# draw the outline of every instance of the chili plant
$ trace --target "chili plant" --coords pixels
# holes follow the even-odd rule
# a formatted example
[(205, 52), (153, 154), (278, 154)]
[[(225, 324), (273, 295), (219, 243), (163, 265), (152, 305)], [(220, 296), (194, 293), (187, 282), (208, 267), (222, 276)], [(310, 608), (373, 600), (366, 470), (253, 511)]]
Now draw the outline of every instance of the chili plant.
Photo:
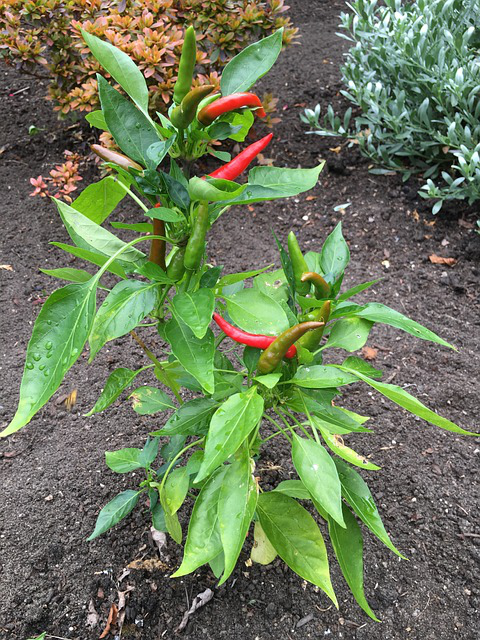
[[(46, 270), (48, 274), (72, 281), (49, 296), (38, 315), (27, 351), (18, 409), (3, 437), (23, 427), (52, 396), (89, 341), (90, 363), (107, 343), (130, 333), (143, 351), (149, 364), (135, 371), (122, 367), (112, 372), (89, 415), (106, 410), (147, 369), (154, 383), (132, 390), (133, 410), (142, 415), (172, 412), (161, 428), (152, 431), (143, 447), (106, 452), (106, 465), (117, 474), (145, 469), (138, 487), (121, 492), (101, 510), (89, 541), (124, 519), (143, 498), (156, 529), (168, 532), (178, 544), (185, 537), (177, 512), (193, 502), (182, 563), (173, 576), (183, 576), (208, 563), (221, 585), (233, 572), (253, 520), (255, 524), (252, 559), (266, 564), (279, 555), (299, 576), (319, 586), (336, 605), (324, 537), (308, 506), (327, 524), (331, 544), (347, 582), (363, 611), (376, 620), (363, 591), (362, 535), (358, 519), (395, 554), (403, 557), (389, 537), (366, 482), (356, 469), (376, 471), (380, 467), (345, 444), (350, 433), (368, 433), (367, 418), (333, 403), (344, 387), (361, 381), (408, 411), (439, 427), (460, 434), (470, 434), (434, 412), (398, 386), (379, 381), (382, 373), (354, 354), (336, 365), (325, 356), (332, 349), (353, 353), (364, 346), (374, 322), (386, 323), (421, 338), (453, 349), (446, 341), (406, 316), (379, 303), (355, 304), (350, 299), (375, 283), (366, 282), (342, 292), (342, 280), (351, 255), (339, 224), (326, 239), (320, 251), (303, 254), (294, 234), (289, 233), (286, 250), (277, 239), (281, 267), (273, 271), (268, 267), (240, 273), (223, 273), (221, 267), (210, 265), (205, 254), (208, 230), (229, 207), (296, 195), (315, 186), (322, 166), (299, 170), (260, 165), (250, 170), (245, 184), (234, 181), (270, 140), (270, 135), (248, 147), (233, 159), (213, 144), (222, 139), (244, 140), (256, 116), (263, 117), (262, 103), (250, 90), (254, 82), (269, 70), (281, 50), (281, 31), (249, 47), (227, 64), (221, 79), (221, 94), (209, 94), (211, 87), (192, 88), (195, 57), (195, 34), (188, 30), (169, 117), (158, 114), (158, 121), (149, 116), (147, 83), (131, 59), (111, 45), (84, 32), (85, 41), (101, 65), (128, 97), (98, 75), (101, 108), (88, 117), (93, 125), (109, 131), (124, 154), (92, 146), (113, 173), (86, 188), (71, 206), (56, 199), (57, 208), (74, 245), (54, 243), (58, 248), (100, 267), (95, 275), (71, 268)], [(275, 438), (284, 438), (291, 446), (293, 464), (298, 476), (266, 491), (255, 471), (258, 458)], [(138, 233), (129, 243), (121, 240), (102, 225), (125, 195), (134, 200), (143, 219), (133, 224), (111, 223)], [(192, 176), (195, 161), (208, 152), (226, 163), (208, 176)], [(97, 310), (96, 295), (106, 271), (118, 280)], [(153, 325), (159, 337), (154, 344), (146, 345)], [(149, 256), (139, 246), (149, 243)]]

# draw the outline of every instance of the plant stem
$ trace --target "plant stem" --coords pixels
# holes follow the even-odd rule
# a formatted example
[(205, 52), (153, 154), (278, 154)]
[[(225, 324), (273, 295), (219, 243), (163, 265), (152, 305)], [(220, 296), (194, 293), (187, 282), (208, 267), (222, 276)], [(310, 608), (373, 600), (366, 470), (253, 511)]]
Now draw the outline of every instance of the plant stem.
[[(265, 418), (273, 424), (274, 424), (279, 431), (283, 434), (290, 444), (291, 445), (292, 445), (292, 441), (289, 436), (279, 423), (271, 417), (264, 413), (263, 417)], [(292, 430), (291, 426), (285, 421), (289, 429)], [(278, 416), (281, 417), (283, 416)]]
[(125, 191), (143, 210), (146, 213), (149, 209), (140, 199), (138, 196), (119, 180), (117, 180), (117, 184), (123, 189), (125, 190)]
[(164, 487), (167, 477), (178, 458), (186, 452), (187, 450), (205, 440), (205, 438), (201, 438), (187, 445), (173, 458), (168, 467), (162, 479), (159, 489), (159, 495), (160, 495)]
[(164, 375), (166, 379), (170, 381), (170, 385), (169, 386), (179, 403), (183, 405), (183, 400), (179, 394), (174, 387), (175, 386), (171, 383), (169, 375), (160, 362), (153, 353), (146, 345), (145, 343), (138, 335), (133, 329), (130, 334), (139, 345), (147, 356)]
[(278, 408), (276, 410), (278, 414), (285, 422), (285, 417), (283, 416), (284, 412), (288, 417), (294, 421), (294, 422), (310, 440), (312, 437), (301, 423), (289, 412), (285, 410)]

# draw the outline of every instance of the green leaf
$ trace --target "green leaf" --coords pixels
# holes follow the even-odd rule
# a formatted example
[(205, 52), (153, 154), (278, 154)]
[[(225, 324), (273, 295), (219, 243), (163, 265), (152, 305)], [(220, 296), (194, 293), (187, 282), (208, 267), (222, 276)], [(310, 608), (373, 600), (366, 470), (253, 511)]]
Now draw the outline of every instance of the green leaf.
[(94, 406), (84, 417), (87, 417), (104, 410), (112, 404), (127, 387), (129, 387), (141, 371), (144, 371), (144, 367), (135, 371), (123, 367), (119, 367), (108, 376), (105, 386)]
[(264, 565), (267, 565), (273, 562), (277, 556), (277, 552), (268, 539), (259, 521), (257, 520), (254, 526), (254, 543), (252, 547), (250, 559), (254, 562)]
[(119, 183), (119, 179), (112, 176), (108, 176), (86, 187), (76, 199), (72, 203), (72, 208), (79, 212), (94, 222), (99, 225), (112, 213), (119, 203), (126, 195), (125, 189)]
[(157, 388), (148, 386), (144, 386), (134, 390), (128, 399), (132, 399), (132, 407), (139, 415), (148, 415), (174, 408), (176, 407), (173, 402), (165, 392)]
[(321, 423), (313, 417), (314, 425), (321, 433), (323, 438), (328, 446), (332, 451), (334, 453), (348, 462), (361, 468), (373, 470), (378, 470), (380, 467), (368, 461), (369, 460), (344, 444), (343, 440), (323, 427)]
[(370, 364), (361, 358), (356, 356), (349, 356), (343, 361), (342, 365), (350, 369), (352, 369), (372, 378), (379, 379), (383, 376), (383, 371), (376, 369)]
[(234, 454), (248, 435), (255, 429), (263, 414), (264, 403), (263, 398), (259, 395), (254, 385), (248, 391), (230, 396), (217, 410), (212, 417), (205, 445), (205, 452), (203, 462), (195, 481), (197, 483), (207, 477), (213, 470), (224, 462), (230, 455)]
[(159, 431), (155, 431), (150, 435), (160, 436), (183, 435), (203, 435), (207, 432), (210, 419), (218, 405), (216, 401), (211, 398), (196, 398), (182, 404)]
[(287, 316), (281, 306), (274, 300), (263, 293), (253, 288), (248, 289), (244, 289), (233, 295), (225, 298), (229, 315), (235, 324), (245, 331), (250, 333), (270, 335), (277, 335), (289, 328), (289, 324)]
[(84, 283), (88, 281), (92, 278), (92, 274), (82, 269), (68, 268), (49, 269), (38, 269), (43, 273), (50, 276), (66, 280), (70, 282), (80, 283)]
[(140, 233), (153, 233), (153, 224), (146, 222), (136, 223), (128, 224), (130, 223), (114, 222), (110, 222), (111, 226), (116, 229), (125, 229), (133, 231)]
[(222, 277), (216, 284), (217, 288), (221, 289), (222, 287), (234, 284), (256, 276), (271, 268), (272, 265), (269, 265), (263, 268), (250, 271), (242, 272), (238, 273), (228, 274)]
[(240, 185), (232, 181), (224, 179), (216, 179), (210, 178), (206, 180), (195, 176), (189, 180), (188, 191), (189, 195), (192, 200), (215, 202), (220, 202), (232, 199), (240, 195), (243, 191), (246, 185)]
[(338, 319), (332, 326), (325, 348), (341, 348), (350, 352), (355, 351), (363, 347), (367, 340), (371, 329), (373, 325), (373, 322), (356, 317)]
[(226, 468), (221, 468), (211, 476), (202, 488), (196, 500), (190, 520), (182, 564), (179, 568), (171, 577), (179, 577), (195, 571), (198, 567), (211, 561), (223, 550), (219, 532), (217, 508)]
[(342, 372), (344, 375), (337, 375), (334, 365), (313, 365), (300, 367), (290, 381), (300, 387), (319, 389), (332, 387), (336, 387), (356, 382), (355, 375)]
[(342, 232), (342, 224), (340, 222), (326, 239), (322, 249), (320, 261), (323, 274), (327, 275), (331, 274), (334, 281), (343, 273), (349, 262), (350, 258), (350, 252), (347, 244), (344, 239)]
[(135, 328), (153, 309), (157, 300), (158, 290), (157, 283), (147, 283), (135, 280), (127, 280), (118, 282), (108, 295), (98, 311), (95, 318), (89, 338), (90, 352), (90, 363), (100, 349), (109, 341), (122, 336)]
[(183, 504), (189, 488), (189, 475), (186, 467), (178, 467), (169, 473), (160, 496), (161, 503), (166, 513), (174, 515)]
[(323, 590), (337, 607), (337, 602), (330, 579), (328, 557), (324, 541), (318, 526), (311, 515), (292, 498), (275, 491), (260, 494), (257, 505), (257, 511), (261, 525), (271, 543), (279, 555), (290, 568), (302, 578), (318, 586)]
[(231, 574), (236, 564), (245, 540), (256, 506), (258, 494), (257, 485), (253, 475), (254, 464), (249, 455), (247, 447), (243, 447), (232, 464), (227, 467), (223, 480), (218, 503), (218, 518), (220, 534), (224, 555), (225, 566), (223, 576), (218, 585), (223, 584)]
[[(60, 215), (65, 225), (67, 231), (73, 241), (79, 248), (97, 252), (108, 257), (112, 256), (126, 244), (114, 235), (65, 203), (57, 199), (54, 199)], [(133, 247), (128, 247), (117, 261), (124, 266), (125, 263), (142, 264), (145, 260), (145, 254)], [(131, 268), (131, 264), (126, 265)]]
[(209, 328), (204, 337), (200, 339), (196, 337), (190, 328), (183, 322), (176, 318), (172, 318), (165, 327), (165, 337), (171, 346), (173, 354), (180, 362), (186, 371), (192, 375), (202, 386), (206, 393), (210, 394), (214, 392), (214, 356), (215, 352), (214, 337), (212, 332)]
[(143, 464), (141, 465), (146, 468), (153, 463), (156, 458), (158, 454), (159, 444), (159, 438), (154, 438), (152, 439), (148, 438), (143, 448), (140, 453), (139, 461)]
[(148, 261), (136, 269), (136, 272), (146, 277), (150, 280), (154, 281), (161, 284), (168, 284), (172, 285), (173, 281), (169, 278), (164, 270), (158, 265), (152, 262)]
[(162, 506), (160, 502), (159, 501), (151, 511), (152, 517), (152, 524), (155, 529), (162, 532), (167, 532), (167, 528), (165, 520), (165, 513)]
[(301, 500), (311, 500), (311, 496), (309, 492), (301, 480), (293, 480), (281, 481), (274, 490), (274, 491), (282, 493), (290, 497), (295, 498)]
[(115, 525), (129, 514), (137, 504), (141, 491), (127, 490), (118, 495), (106, 505), (101, 510), (98, 516), (93, 533), (86, 540), (91, 541)]
[(149, 167), (155, 170), (163, 160), (167, 154), (170, 148), (175, 141), (175, 137), (172, 137), (167, 140), (160, 140), (150, 145), (147, 149), (146, 153), (147, 157), (150, 161)]
[(126, 473), (143, 467), (144, 466), (140, 460), (141, 449), (137, 448), (126, 448), (116, 451), (109, 451), (105, 452), (106, 465), (115, 472), (120, 473)]
[(221, 92), (223, 96), (246, 91), (268, 72), (275, 62), (282, 48), (283, 27), (271, 35), (248, 46), (227, 63), (222, 73), (221, 80)]
[(149, 148), (159, 141), (159, 136), (154, 126), (148, 118), (127, 99), (117, 91), (101, 76), (97, 74), (97, 78), (101, 105), (108, 128), (119, 147), (128, 157), (148, 168), (155, 169), (157, 165), (148, 154)]
[(378, 322), (389, 325), (402, 330), (418, 338), (436, 343), (450, 348), (456, 350), (454, 346), (444, 340), (434, 333), (408, 317), (380, 303), (368, 303), (362, 307), (355, 313), (355, 317), (364, 318), (373, 322)]
[(342, 494), (344, 498), (350, 505), (358, 516), (379, 540), (398, 556), (405, 559), (405, 557), (398, 551), (389, 538), (379, 514), (371, 493), (366, 483), (358, 472), (341, 460), (336, 457), (334, 460), (339, 476), (342, 487)]
[(349, 289), (342, 294), (337, 298), (338, 302), (342, 302), (348, 299), (369, 288), (381, 280), (380, 278), (375, 280), (371, 281), (357, 285)]
[(148, 88), (144, 76), (130, 57), (119, 49), (108, 42), (102, 40), (97, 37), (82, 30), (82, 36), (94, 56), (103, 67), (125, 91), (145, 114), (148, 114)]
[(172, 308), (172, 312), (177, 319), (189, 326), (197, 338), (202, 339), (205, 335), (211, 321), (215, 306), (215, 297), (212, 290), (208, 289), (200, 289), (192, 293), (184, 292), (175, 295), (171, 302)]
[(85, 120), (89, 123), (91, 127), (94, 127), (104, 131), (108, 131), (108, 127), (107, 127), (103, 113), (101, 110), (95, 110), (85, 115)]
[(24, 371), (20, 388), (20, 396), (17, 411), (11, 423), (0, 433), (0, 437), (4, 437), (15, 432), (27, 424), (31, 419), (46, 403), (59, 387), (65, 375), (81, 354), (91, 328), (95, 311), (97, 279), (93, 277), (89, 282), (81, 284), (70, 284), (53, 292), (42, 307), (35, 322), (31, 338), (28, 345)]
[(308, 169), (294, 169), (264, 166), (257, 166), (250, 170), (248, 177), (248, 184), (241, 194), (227, 203), (231, 204), (246, 204), (263, 201), (294, 196), (309, 190), (313, 188), (317, 183), (319, 175), (324, 165), (324, 161), (316, 167)]
[(283, 374), (280, 372), (276, 373), (272, 373), (255, 377), (254, 380), (258, 382), (269, 389), (274, 388), (280, 380)]
[[(80, 248), (75, 246), (67, 245), (63, 243), (51, 242), (50, 244), (59, 248), (68, 253), (98, 266), (102, 266), (108, 261), (108, 257), (102, 255), (89, 250)], [(113, 261), (106, 270), (126, 280), (127, 275), (121, 265), (117, 261)]]
[(183, 535), (181, 526), (177, 514), (171, 514), (164, 509), (164, 516), (166, 527), (168, 532), (172, 538), (177, 544), (181, 544)]
[(253, 284), (254, 287), (269, 297), (275, 300), (279, 303), (286, 302), (289, 295), (287, 281), (283, 269), (279, 269), (272, 272), (259, 275), (254, 279)]
[(376, 622), (380, 622), (370, 607), (367, 601), (364, 593), (363, 574), (363, 539), (361, 530), (355, 518), (346, 505), (343, 505), (343, 517), (347, 528), (342, 528), (332, 519), (328, 518), (329, 533), (330, 539), (343, 574), (347, 583), (360, 607), (364, 610), (366, 614)]
[(185, 219), (183, 215), (172, 209), (164, 207), (155, 207), (148, 210), (145, 214), (146, 216), (154, 219), (158, 219), (167, 222), (181, 222)]
[(334, 365), (343, 371), (350, 372), (396, 404), (404, 408), (411, 413), (423, 419), (432, 424), (448, 431), (464, 435), (477, 436), (480, 434), (470, 432), (463, 429), (447, 419), (439, 415), (424, 405), (417, 399), (404, 390), (399, 386), (380, 382), (372, 379), (355, 370), (339, 365)]
[(323, 446), (312, 440), (293, 435), (292, 460), (300, 478), (311, 495), (321, 506), (327, 512), (342, 526), (344, 526), (341, 503), (341, 485), (333, 459)]

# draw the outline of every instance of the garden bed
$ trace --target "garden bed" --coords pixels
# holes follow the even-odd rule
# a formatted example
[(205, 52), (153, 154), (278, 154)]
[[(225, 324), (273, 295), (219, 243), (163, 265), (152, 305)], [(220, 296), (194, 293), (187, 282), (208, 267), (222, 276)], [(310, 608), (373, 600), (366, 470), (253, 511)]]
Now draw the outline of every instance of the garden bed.
[[(299, 119), (300, 107), (341, 103), (339, 66), (345, 45), (335, 34), (343, 2), (307, 3), (296, 0), (290, 14), (301, 32), (301, 44), (286, 51), (260, 88), (278, 95), (282, 119), (267, 154), (279, 165), (309, 167), (323, 157), (328, 163), (315, 190), (286, 201), (230, 210), (214, 227), (208, 253), (229, 272), (250, 268), (256, 255), (259, 267), (279, 261), (272, 244), (272, 229), (281, 239), (293, 227), (303, 247), (315, 250), (340, 219), (353, 256), (346, 285), (382, 277), (369, 296), (418, 320), (458, 347), (457, 353), (415, 339), (388, 327), (375, 327), (369, 343), (376, 351), (375, 361), (385, 372), (385, 380), (412, 387), (417, 398), (464, 427), (473, 429), (478, 411), (479, 337), (479, 238), (472, 229), (475, 219), (460, 202), (435, 218), (416, 194), (416, 183), (403, 184), (396, 176), (381, 177), (369, 175), (366, 160), (334, 139), (307, 135)], [(104, 451), (127, 446), (141, 446), (147, 433), (162, 424), (162, 418), (140, 417), (125, 402), (89, 419), (82, 416), (94, 403), (109, 372), (119, 365), (138, 368), (144, 360), (128, 337), (121, 344), (104, 349), (96, 358), (97, 367), (86, 367), (86, 353), (72, 370), (58, 393), (24, 430), (0, 443), (1, 511), (1, 589), (0, 638), (23, 640), (40, 632), (80, 640), (99, 638), (112, 603), (128, 589), (123, 640), (171, 638), (194, 597), (216, 583), (206, 567), (185, 578), (170, 580), (168, 576), (180, 561), (181, 549), (170, 541), (155, 569), (125, 569), (133, 560), (159, 559), (149, 533), (149, 516), (140, 510), (103, 537), (86, 544), (99, 509), (121, 489), (130, 487), (128, 475), (120, 480), (104, 466)], [(321, 592), (303, 582), (278, 560), (266, 567), (244, 565), (249, 555), (244, 551), (234, 575), (191, 620), (182, 635), (193, 639), (222, 637), (266, 640), (284, 638), (452, 639), (473, 640), (478, 637), (480, 536), (478, 474), (480, 443), (441, 431), (372, 396), (362, 385), (345, 392), (345, 405), (371, 417), (375, 433), (351, 439), (385, 469), (371, 475), (370, 484), (388, 531), (410, 562), (403, 562), (366, 534), (366, 595), (383, 624), (372, 623), (356, 605), (332, 559), (332, 577), (341, 607), (337, 612)], [(43, 98), (46, 90), (38, 80), (1, 68), (0, 183), (3, 188), (0, 280), (2, 365), (0, 405), (1, 428), (14, 413), (27, 339), (26, 323), (32, 323), (44, 298), (56, 285), (37, 269), (65, 266), (65, 257), (47, 243), (51, 240), (67, 241), (54, 207), (48, 201), (30, 197), (29, 178), (44, 173), (62, 158), (62, 149), (85, 150), (82, 127), (58, 122)], [(288, 451), (277, 444), (258, 464), (264, 485), (293, 477)], [(68, 412), (61, 399), (78, 388), (77, 404)], [(456, 258), (454, 267), (431, 263), (431, 255)], [(27, 135), (30, 124), (44, 130), (35, 137)], [(122, 219), (130, 222), (128, 207), (122, 207)]]

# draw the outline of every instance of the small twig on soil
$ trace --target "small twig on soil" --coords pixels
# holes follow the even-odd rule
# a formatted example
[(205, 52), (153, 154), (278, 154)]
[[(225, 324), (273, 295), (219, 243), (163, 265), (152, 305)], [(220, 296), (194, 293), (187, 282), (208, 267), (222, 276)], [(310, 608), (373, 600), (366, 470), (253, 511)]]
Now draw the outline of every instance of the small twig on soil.
[(10, 94), (9, 93), (9, 97), (12, 97), (16, 95), (24, 92), (30, 89), (30, 86), (28, 86), (14, 92)]

